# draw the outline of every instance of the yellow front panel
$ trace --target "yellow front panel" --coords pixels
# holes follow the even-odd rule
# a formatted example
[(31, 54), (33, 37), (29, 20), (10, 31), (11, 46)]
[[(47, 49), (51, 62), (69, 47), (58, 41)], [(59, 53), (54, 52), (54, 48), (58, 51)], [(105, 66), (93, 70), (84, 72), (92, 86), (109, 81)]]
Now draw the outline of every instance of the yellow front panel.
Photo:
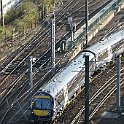
[(38, 98), (48, 98), (49, 100), (50, 96), (35, 96), (33, 97), (37, 99)]
[(47, 116), (49, 112), (48, 110), (33, 110), (34, 114), (37, 116)]

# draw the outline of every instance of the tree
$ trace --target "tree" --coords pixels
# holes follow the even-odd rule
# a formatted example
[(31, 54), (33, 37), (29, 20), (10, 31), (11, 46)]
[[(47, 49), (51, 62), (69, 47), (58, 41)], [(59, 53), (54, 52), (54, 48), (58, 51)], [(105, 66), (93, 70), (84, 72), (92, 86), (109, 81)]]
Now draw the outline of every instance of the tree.
[[(38, 19), (39, 17), (38, 13), (38, 9), (36, 5), (33, 3), (29, 1), (26, 1), (22, 6), (22, 11), (24, 12), (24, 16), (22, 20), (28, 25), (26, 26), (29, 26), (30, 29), (34, 23), (35, 25), (35, 23)], [(28, 28), (29, 27), (27, 27), (27, 28)]]
[(33, 0), (34, 2), (38, 7), (40, 13), (43, 13), (41, 14), (43, 19), (44, 18), (46, 17), (46, 16), (51, 10), (54, 6), (55, 2), (55, 0), (34, 0), (36, 1)]
[(7, 13), (4, 18), (5, 22), (6, 25), (12, 22), (17, 18), (22, 16), (23, 15), (22, 10), (21, 12), (19, 8), (16, 9), (13, 9), (7, 12)]

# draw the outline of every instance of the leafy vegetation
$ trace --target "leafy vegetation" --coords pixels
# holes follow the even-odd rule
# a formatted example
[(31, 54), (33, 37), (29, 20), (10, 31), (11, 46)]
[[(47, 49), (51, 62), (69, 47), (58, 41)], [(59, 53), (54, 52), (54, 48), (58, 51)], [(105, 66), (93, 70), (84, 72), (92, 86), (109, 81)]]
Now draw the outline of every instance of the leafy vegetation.
[[(39, 20), (45, 18), (50, 11), (53, 7), (55, 2), (55, 0), (24, 0), (26, 1), (22, 2), (21, 6), (15, 9), (10, 10), (4, 17), (4, 21), (5, 23), (4, 27), (0, 27), (0, 37), (6, 37), (11, 36), (13, 35), (13, 31), (16, 32), (20, 33), (24, 33), (27, 30), (32, 28), (36, 26)], [(4, 36), (5, 35), (7, 36)]]
[[(30, 36), (30, 31), (28, 30), (32, 30), (33, 33), (32, 27), (33, 28), (35, 28), (42, 19), (46, 18), (49, 13), (54, 6), (55, 2), (57, 4), (56, 2), (60, 2), (62, 0), (23, 0), (21, 6), (15, 9), (10, 10), (5, 16), (4, 14), (4, 27), (1, 23), (0, 28), (0, 60), (5, 59), (3, 58), (9, 56), (9, 54), (18, 49), (20, 46), (25, 44), (26, 42), (27, 35)], [(24, 39), (26, 40), (21, 40), (21, 38)], [(12, 39), (15, 37), (17, 39)], [(26, 35), (23, 35), (24, 34)], [(22, 37), (23, 36), (25, 37)]]

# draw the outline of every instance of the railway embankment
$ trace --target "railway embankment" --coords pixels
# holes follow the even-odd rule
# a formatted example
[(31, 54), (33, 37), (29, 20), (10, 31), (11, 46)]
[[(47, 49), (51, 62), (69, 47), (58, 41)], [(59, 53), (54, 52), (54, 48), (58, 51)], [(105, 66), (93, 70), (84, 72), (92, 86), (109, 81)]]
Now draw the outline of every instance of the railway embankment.
[[(109, 24), (113, 18), (117, 15), (118, 15), (119, 12), (123, 9), (124, 9), (124, 2), (122, 2), (116, 7), (118, 8), (114, 11), (113, 11), (106, 16), (100, 23), (91, 30), (88, 34), (88, 41), (90, 45), (92, 42), (91, 40), (102, 30), (104, 30), (104, 27), (108, 25), (106, 24)], [(81, 51), (83, 47), (82, 48), (82, 43), (78, 43), (80, 44), (76, 44), (78, 45), (76, 46), (75, 47), (71, 52), (72, 56), (71, 56), (70, 60), (74, 58), (80, 51), (81, 53)], [(86, 41), (85, 40), (84, 38), (82, 42)], [(112, 27), (115, 28), (117, 27)], [(110, 30), (109, 28), (108, 30)]]
[[(97, 40), (98, 42), (98, 38), (97, 36)], [(103, 34), (102, 37), (104, 36)], [(116, 24), (117, 24), (117, 23), (116, 22)], [(106, 27), (106, 26), (105, 25), (105, 27)], [(103, 28), (103, 30), (104, 30), (104, 29)], [(99, 32), (98, 31), (98, 33), (99, 33)], [(95, 42), (95, 41), (94, 40), (94, 42)], [(22, 123), (21, 122), (21, 124), (22, 124)]]
[[(124, 119), (123, 110), (122, 112), (122, 114), (116, 118), (105, 118), (103, 117), (103, 113), (106, 112), (115, 110), (116, 106), (116, 91), (111, 97), (111, 98), (107, 100), (105, 104), (101, 107), (101, 110), (96, 113), (96, 114), (92, 119), (91, 123), (94, 124), (123, 124), (124, 120)], [(97, 41), (98, 41), (102, 38), (103, 38), (108, 35), (121, 29), (124, 29), (124, 22), (122, 18), (124, 18), (123, 12), (124, 14), (124, 9), (120, 9), (122, 10), (117, 13), (116, 14), (113, 18), (103, 29), (99, 31), (97, 35), (94, 37), (93, 38), (90, 42), (91, 45)], [(74, 107), (73, 104), (70, 108), (66, 109), (64, 113), (61, 118), (61, 119), (63, 119), (56, 123), (59, 124), (63, 123), (63, 120), (65, 124), (70, 124), (68, 119), (67, 118), (72, 116), (72, 114), (69, 114), (69, 113), (71, 109), (72, 113), (75, 112), (73, 110), (74, 108), (78, 109), (79, 108), (78, 104), (79, 102), (77, 101), (82, 101), (83, 97), (84, 94), (82, 92), (80, 96), (79, 94), (79, 97), (75, 100), (74, 101)], [(107, 79), (107, 77), (110, 73), (109, 74), (110, 66), (107, 71), (107, 69), (104, 71), (103, 72), (101, 76), (104, 76), (102, 77), (101, 77), (95, 80), (95, 83), (99, 81), (97, 81), (98, 79), (100, 82), (104, 79), (108, 80)], [(122, 111), (123, 109), (124, 111), (124, 95), (123, 90), (124, 92), (123, 86), (122, 84), (121, 93), (121, 103)], [(90, 89), (94, 90), (95, 88), (95, 84), (94, 85), (90, 84), (92, 85)], [(122, 62), (122, 66), (124, 66), (123, 64)], [(111, 77), (113, 74), (110, 76)], [(114, 72), (113, 70), (112, 72)]]

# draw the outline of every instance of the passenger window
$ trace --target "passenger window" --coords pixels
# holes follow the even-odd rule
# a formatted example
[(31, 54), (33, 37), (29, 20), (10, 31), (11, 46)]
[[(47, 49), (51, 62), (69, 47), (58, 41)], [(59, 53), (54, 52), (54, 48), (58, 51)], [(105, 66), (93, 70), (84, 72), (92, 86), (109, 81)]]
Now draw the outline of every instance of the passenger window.
[(108, 57), (108, 50), (106, 50), (102, 52), (98, 55), (98, 61), (102, 61), (104, 59)]

